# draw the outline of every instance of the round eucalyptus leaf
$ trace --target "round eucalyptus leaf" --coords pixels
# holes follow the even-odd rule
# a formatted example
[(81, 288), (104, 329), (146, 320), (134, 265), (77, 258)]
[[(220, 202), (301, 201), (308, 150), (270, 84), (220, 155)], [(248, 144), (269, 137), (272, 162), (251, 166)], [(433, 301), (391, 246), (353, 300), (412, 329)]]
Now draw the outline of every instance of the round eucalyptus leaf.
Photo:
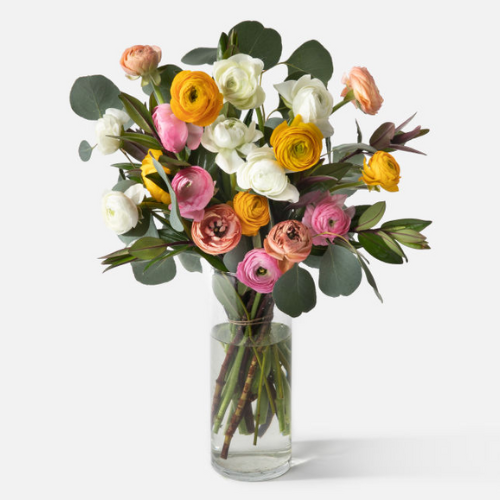
[(89, 161), (91, 157), (93, 150), (92, 146), (86, 141), (84, 140), (80, 143), (78, 151), (81, 160), (85, 162)]

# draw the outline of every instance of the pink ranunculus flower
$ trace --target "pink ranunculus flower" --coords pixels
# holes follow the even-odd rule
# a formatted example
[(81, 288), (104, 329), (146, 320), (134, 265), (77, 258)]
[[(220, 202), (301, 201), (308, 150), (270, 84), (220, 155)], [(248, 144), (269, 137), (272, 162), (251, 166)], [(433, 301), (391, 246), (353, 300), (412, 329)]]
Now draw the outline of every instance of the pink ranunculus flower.
[(187, 144), (189, 150), (194, 150), (198, 148), (200, 144), (203, 132), (203, 127), (198, 126), (186, 123), (177, 118), (172, 112), (170, 104), (166, 103), (157, 106), (153, 113), (153, 120), (157, 131), (163, 146), (166, 150), (175, 153), (181, 152)]
[(282, 272), (289, 270), (295, 263), (303, 261), (309, 256), (313, 245), (310, 229), (302, 223), (296, 220), (287, 220), (278, 223), (273, 227), (264, 241), (264, 247), (267, 253), (278, 260), (278, 264)]
[(316, 203), (307, 205), (302, 221), (304, 225), (310, 228), (313, 237), (312, 241), (314, 245), (327, 245), (329, 241), (333, 241), (336, 236), (343, 236), (348, 233), (351, 220), (355, 213), (355, 207), (350, 207), (344, 210), (343, 207), (348, 195), (331, 195), (327, 194), (321, 200)]
[(342, 83), (346, 85), (340, 96), (344, 97), (352, 88), (354, 95), (354, 105), (360, 108), (365, 114), (375, 115), (382, 106), (383, 100), (372, 76), (365, 67), (353, 67), (348, 74), (344, 74), (342, 78)]
[(213, 196), (215, 187), (214, 182), (208, 172), (199, 166), (192, 166), (180, 170), (174, 177), (171, 184), (176, 196), (180, 212), (183, 217), (197, 221), (201, 221), (204, 215), (204, 209), (208, 204)]
[(248, 251), (243, 260), (238, 264), (236, 273), (238, 280), (259, 293), (271, 293), (275, 284), (282, 274), (278, 264), (278, 260), (271, 256), (263, 248), (259, 248)]
[(213, 255), (217, 255), (229, 252), (237, 246), (241, 238), (241, 224), (234, 210), (228, 204), (220, 204), (209, 207), (205, 212), (202, 220), (193, 222), (191, 229), (191, 235), (194, 243), (204, 252)]
[(120, 64), (126, 74), (133, 78), (136, 78), (150, 74), (156, 70), (161, 59), (161, 50), (158, 46), (140, 45), (135, 45), (125, 50), (122, 55), (120, 60)]

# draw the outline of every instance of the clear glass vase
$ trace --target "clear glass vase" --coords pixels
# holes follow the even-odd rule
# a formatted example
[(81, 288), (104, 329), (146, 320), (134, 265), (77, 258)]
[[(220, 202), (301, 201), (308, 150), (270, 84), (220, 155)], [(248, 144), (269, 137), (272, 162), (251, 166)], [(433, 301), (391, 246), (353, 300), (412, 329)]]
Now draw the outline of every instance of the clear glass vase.
[(260, 481), (275, 478), (283, 474), (291, 467), (291, 318), (277, 310), (271, 294), (260, 294), (241, 284), (233, 274), (214, 271), (212, 275), (213, 297), (211, 339), (211, 427), (212, 465), (221, 475), (234, 479), (246, 481)]

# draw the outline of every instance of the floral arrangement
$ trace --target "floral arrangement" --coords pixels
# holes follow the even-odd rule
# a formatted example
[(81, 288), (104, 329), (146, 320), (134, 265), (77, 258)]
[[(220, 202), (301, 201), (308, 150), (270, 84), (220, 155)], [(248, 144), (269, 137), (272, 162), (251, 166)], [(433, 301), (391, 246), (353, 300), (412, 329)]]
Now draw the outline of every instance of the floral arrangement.
[[(245, 21), (220, 36), (217, 47), (194, 49), (183, 57), (182, 64), (208, 67), (207, 71), (186, 69), (170, 64), (160, 65), (162, 54), (160, 47), (137, 45), (125, 50), (119, 62), (127, 78), (141, 80), (142, 98), (122, 93), (114, 83), (100, 75), (77, 78), (70, 95), (71, 108), (81, 117), (96, 121), (96, 146), (83, 140), (78, 151), (82, 160), (87, 162), (95, 148), (104, 155), (121, 152), (125, 159), (112, 164), (118, 175), (117, 183), (102, 199), (104, 221), (121, 239), (123, 247), (102, 258), (107, 270), (130, 263), (136, 280), (152, 286), (174, 279), (177, 261), (190, 272), (201, 271), (201, 258), (221, 274), (214, 275), (214, 293), (232, 315), (227, 296), (236, 294), (241, 307), (231, 320), (254, 320), (269, 314), (272, 305), (293, 318), (311, 310), (316, 305), (316, 286), (331, 298), (353, 294), (364, 277), (380, 299), (380, 294), (364, 253), (389, 264), (400, 264), (407, 259), (402, 246), (414, 249), (429, 249), (423, 230), (431, 222), (412, 218), (381, 222), (387, 203), (355, 205), (347, 200), (359, 190), (398, 192), (401, 168), (393, 154), (401, 152), (420, 153), (406, 144), (429, 131), (420, 127), (404, 131), (410, 120), (398, 125), (383, 122), (365, 143), (358, 125), (356, 142), (335, 145), (333, 125), (337, 111), (350, 102), (363, 113), (375, 116), (384, 102), (370, 72), (365, 67), (353, 67), (342, 76), (342, 90), (337, 104), (327, 86), (333, 74), (332, 56), (317, 40), (306, 41), (283, 61), (280, 34), (254, 21)], [(237, 363), (236, 352), (229, 347), (215, 389), (212, 415), (218, 428), (232, 398), (237, 402), (227, 427), (224, 457), (235, 429), (245, 422), (246, 403), (253, 393), (243, 382), (250, 382), (264, 369), (266, 350), (257, 350), (254, 357)], [(283, 400), (283, 382), (288, 376), (285, 357), (281, 350), (268, 380), (264, 375), (252, 398), (262, 404), (263, 392), (278, 418), (282, 432), (287, 430), (286, 404)], [(266, 115), (265, 107), (270, 101), (261, 84), (278, 64), (285, 64), (289, 72), (284, 82), (274, 82), (274, 109)], [(260, 328), (245, 327), (233, 330), (233, 340), (251, 336)], [(247, 368), (237, 390), (239, 369), (245, 361)], [(248, 426), (259, 428), (259, 414), (255, 413)], [(317, 285), (307, 267), (318, 269)], [(224, 394), (224, 385), (232, 387)]]

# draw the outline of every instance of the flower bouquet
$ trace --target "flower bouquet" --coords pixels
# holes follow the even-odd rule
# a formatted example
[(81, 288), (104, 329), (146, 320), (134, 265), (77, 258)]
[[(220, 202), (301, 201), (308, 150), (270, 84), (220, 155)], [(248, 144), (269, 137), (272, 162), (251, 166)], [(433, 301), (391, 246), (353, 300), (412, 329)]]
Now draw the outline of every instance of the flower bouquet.
[[(356, 66), (344, 74), (338, 104), (326, 86), (334, 73), (331, 55), (317, 40), (305, 41), (284, 61), (279, 33), (254, 21), (245, 21), (220, 36), (217, 47), (193, 49), (182, 58), (183, 65), (208, 66), (208, 71), (184, 69), (172, 64), (160, 65), (161, 49), (155, 46), (134, 46), (124, 51), (120, 63), (127, 77), (141, 81), (142, 98), (126, 94), (101, 74), (76, 79), (70, 94), (71, 107), (80, 117), (96, 121), (96, 146), (83, 140), (78, 151), (83, 162), (89, 160), (95, 147), (104, 155), (120, 151), (125, 158), (112, 164), (118, 175), (117, 183), (102, 199), (104, 221), (123, 243), (119, 249), (102, 258), (106, 271), (129, 263), (137, 281), (149, 285), (165, 284), (176, 276), (176, 261), (190, 272), (201, 272), (203, 261), (213, 270), (211, 282), (220, 310), (212, 330), (212, 401), (211, 414), (213, 463), (218, 471), (233, 478), (255, 480), (279, 476), (288, 469), (290, 460), (290, 404), (291, 360), (290, 319), (312, 310), (316, 303), (316, 286), (329, 297), (348, 296), (358, 288), (363, 277), (382, 300), (365, 254), (387, 263), (400, 264), (407, 258), (402, 247), (429, 249), (425, 236), (420, 232), (431, 222), (412, 218), (385, 221), (380, 225), (386, 206), (384, 201), (356, 206), (347, 200), (359, 190), (397, 192), (401, 168), (392, 153), (419, 152), (406, 144), (428, 132), (425, 128), (405, 129), (410, 119), (399, 125), (383, 122), (365, 143), (358, 125), (356, 142), (336, 145), (332, 124), (339, 109), (350, 103), (367, 115), (375, 115), (384, 101), (368, 69)], [(271, 100), (261, 85), (278, 63), (289, 69), (285, 81), (274, 83), (272, 111), (264, 110)], [(318, 284), (307, 268), (314, 268)]]

